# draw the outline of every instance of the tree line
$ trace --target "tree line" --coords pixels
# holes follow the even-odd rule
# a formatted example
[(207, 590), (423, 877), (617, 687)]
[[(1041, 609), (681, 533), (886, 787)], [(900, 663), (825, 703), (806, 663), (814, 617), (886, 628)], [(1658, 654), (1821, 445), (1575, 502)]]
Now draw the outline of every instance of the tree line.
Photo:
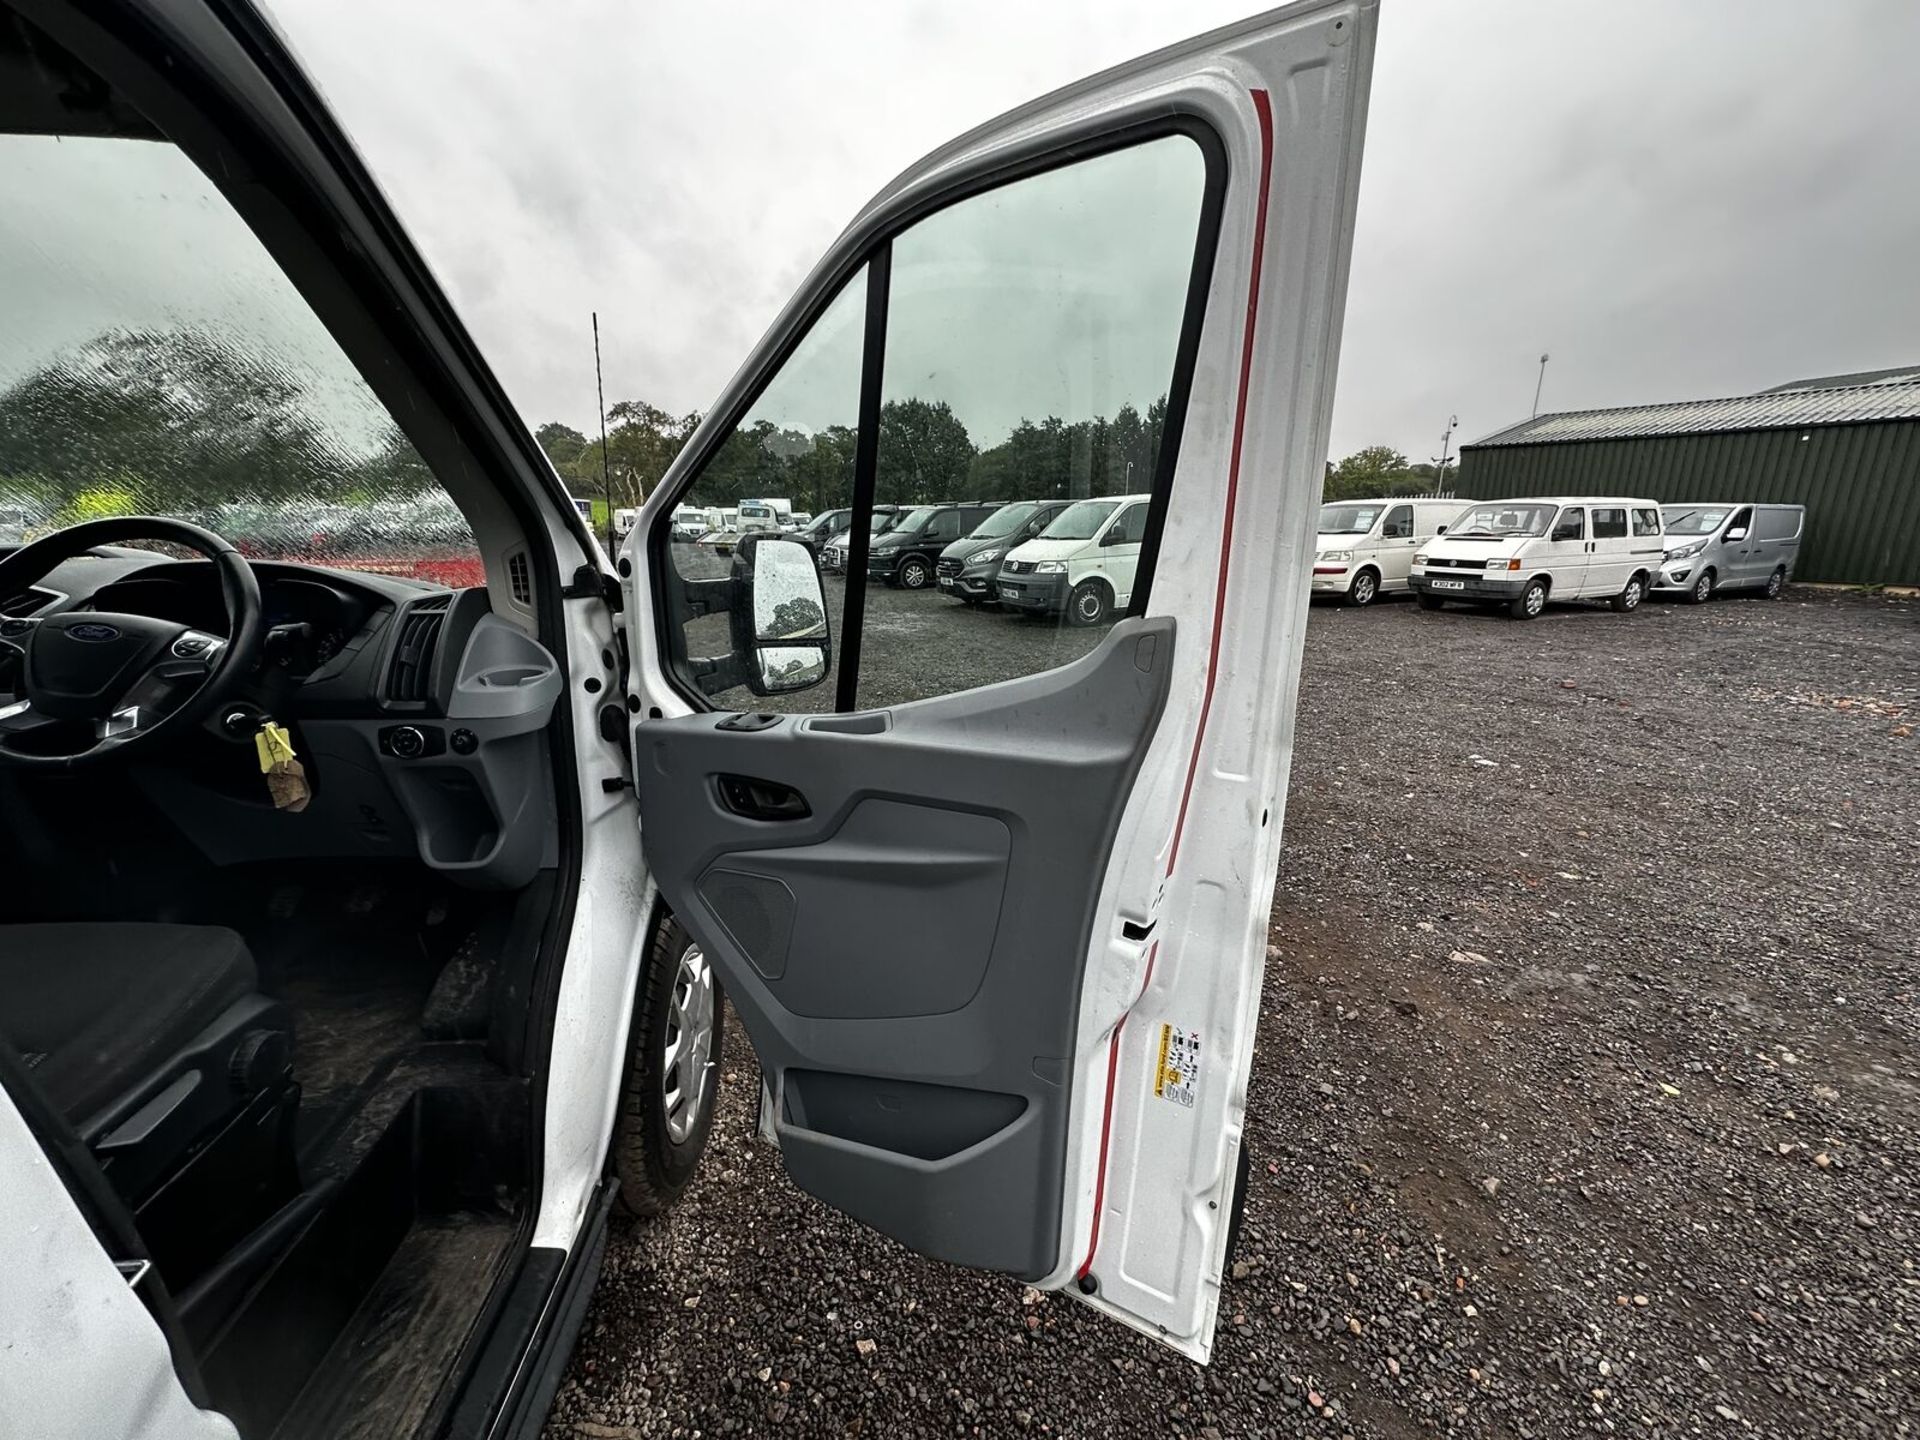
[[(0, 489), (58, 524), (113, 513), (192, 513), (208, 500), (356, 504), (437, 490), (433, 476), (410, 442), (374, 403), (355, 419), (362, 432), (346, 440), (317, 411), (308, 387), (261, 358), (199, 331), (108, 332), (0, 390)], [(879, 414), (875, 501), (903, 505), (943, 501), (1045, 498), (1140, 492), (1150, 490), (1167, 414), (1164, 395), (1142, 411), (1125, 404), (1111, 417), (1021, 419), (1000, 442), (981, 448), (948, 403), (912, 398), (887, 401)], [(698, 503), (725, 506), (750, 497), (783, 497), (811, 513), (851, 505), (857, 435), (848, 425), (811, 432), (761, 421), (736, 429), (705, 466), (695, 493)], [(642, 400), (622, 400), (609, 410), (604, 460), (600, 441), (558, 421), (539, 426), (538, 441), (574, 495), (599, 499), (610, 476), (613, 504), (636, 507), (651, 492), (698, 427), (699, 413), (672, 414)], [(1436, 469), (1376, 445), (1327, 465), (1325, 498), (1431, 493)]]
[[(1164, 395), (1142, 413), (1126, 404), (1113, 417), (1069, 422), (1055, 416), (1021, 420), (999, 444), (981, 450), (947, 403), (913, 399), (888, 401), (881, 408), (875, 482), (875, 503), (905, 505), (961, 500), (1048, 498), (1143, 492), (1150, 490), (1168, 408)], [(762, 421), (736, 429), (705, 467), (691, 497), (694, 503), (727, 508), (744, 498), (785, 497), (812, 514), (851, 505), (857, 434), (851, 426), (832, 426), (814, 433)], [(674, 416), (642, 401), (624, 401), (611, 408), (604, 461), (600, 441), (558, 421), (540, 425), (536, 437), (575, 495), (598, 499), (611, 490), (614, 505), (636, 507), (648, 496), (701, 422), (697, 412)], [(1412, 462), (1392, 447), (1371, 445), (1327, 466), (1322, 499), (1422, 495), (1451, 484), (1455, 471), (1449, 466), (1442, 481), (1434, 464)]]
[(367, 428), (348, 442), (317, 413), (310, 392), (299, 380), (212, 336), (195, 331), (108, 332), (0, 390), (0, 493), (45, 523), (64, 524), (123, 513), (195, 514), (219, 502), (251, 501), (289, 511), (314, 503), (360, 504), (411, 497), (438, 488), (433, 475), (412, 445), (377, 405), (355, 418)]
[[(876, 503), (906, 505), (949, 501), (1065, 497), (1144, 491), (1150, 487), (1166, 417), (1164, 396), (1142, 413), (1128, 403), (1112, 416), (1070, 422), (1056, 416), (1021, 420), (1000, 443), (981, 449), (948, 403), (914, 398), (887, 401), (880, 409), (875, 472)], [(851, 506), (858, 432), (844, 424), (810, 432), (762, 420), (736, 428), (702, 469), (692, 500), (702, 505), (731, 506), (744, 498), (784, 497), (811, 513)], [(640, 401), (624, 401), (610, 409), (604, 455), (600, 440), (557, 421), (542, 424), (535, 436), (575, 495), (597, 498), (610, 491), (615, 506), (637, 506), (652, 490), (700, 423), (698, 413), (676, 416)]]

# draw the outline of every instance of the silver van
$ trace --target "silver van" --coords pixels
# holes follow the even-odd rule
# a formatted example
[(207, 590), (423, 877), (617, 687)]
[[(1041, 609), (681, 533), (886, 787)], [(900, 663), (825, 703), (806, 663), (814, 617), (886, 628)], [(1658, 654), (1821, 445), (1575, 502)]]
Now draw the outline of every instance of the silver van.
[(1665, 551), (1654, 586), (1655, 593), (1682, 594), (1691, 603), (1703, 603), (1719, 589), (1763, 590), (1768, 599), (1776, 597), (1791, 577), (1804, 531), (1804, 505), (1703, 502), (1661, 506)]

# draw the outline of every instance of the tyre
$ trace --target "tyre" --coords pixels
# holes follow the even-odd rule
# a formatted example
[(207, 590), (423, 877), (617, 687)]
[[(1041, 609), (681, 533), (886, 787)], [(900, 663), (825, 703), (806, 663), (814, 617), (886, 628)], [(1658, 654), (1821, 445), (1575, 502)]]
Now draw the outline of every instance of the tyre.
[(1440, 596), (1424, 593), (1420, 593), (1417, 597), (1417, 602), (1420, 609), (1430, 611), (1440, 611), (1444, 606), (1445, 602)]
[(1646, 593), (1646, 577), (1642, 574), (1636, 573), (1628, 579), (1622, 591), (1610, 599), (1609, 604), (1616, 613), (1629, 613), (1638, 608)]
[(611, 1149), (619, 1209), (630, 1218), (653, 1217), (670, 1207), (690, 1182), (708, 1141), (717, 1098), (723, 1042), (723, 1000), (716, 975), (698, 944), (674, 917), (665, 915), (648, 947), (630, 1034), (630, 1049)]
[(910, 555), (901, 561), (897, 573), (898, 583), (905, 588), (915, 590), (926, 588), (934, 580), (934, 569), (931, 563), (922, 556)]
[(1774, 570), (1769, 576), (1765, 586), (1764, 595), (1766, 599), (1771, 600), (1779, 598), (1784, 589), (1786, 581), (1786, 573), (1784, 567)]
[(1090, 579), (1080, 583), (1069, 595), (1066, 612), (1070, 624), (1080, 627), (1089, 627), (1100, 624), (1108, 618), (1111, 608), (1110, 592), (1101, 580)]
[(1712, 568), (1705, 568), (1700, 572), (1686, 596), (1687, 604), (1702, 604), (1711, 598), (1716, 586), (1716, 577)]
[(1536, 578), (1528, 583), (1522, 594), (1510, 603), (1509, 612), (1513, 618), (1525, 620), (1535, 618), (1545, 610), (1548, 594), (1548, 585), (1544, 579)]
[(1357, 608), (1363, 608), (1373, 603), (1379, 596), (1379, 575), (1370, 568), (1363, 568), (1355, 577), (1346, 596), (1348, 603)]

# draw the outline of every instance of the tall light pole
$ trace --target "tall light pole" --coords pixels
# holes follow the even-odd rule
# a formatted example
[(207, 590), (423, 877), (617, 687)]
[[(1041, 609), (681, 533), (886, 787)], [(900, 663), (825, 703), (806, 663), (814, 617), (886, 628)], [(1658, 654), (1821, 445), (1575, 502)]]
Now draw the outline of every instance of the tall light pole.
[(1547, 353), (1542, 353), (1539, 360), (1539, 369), (1533, 406), (1530, 418), (1534, 418), (1538, 415), (1542, 390), (1544, 382), (1544, 372), (1550, 357)]
[(1459, 423), (1457, 415), (1451, 415), (1443, 432), (1442, 449), (1437, 459), (1436, 475), (1434, 493), (1437, 498), (1444, 491), (1444, 479), (1451, 436)]

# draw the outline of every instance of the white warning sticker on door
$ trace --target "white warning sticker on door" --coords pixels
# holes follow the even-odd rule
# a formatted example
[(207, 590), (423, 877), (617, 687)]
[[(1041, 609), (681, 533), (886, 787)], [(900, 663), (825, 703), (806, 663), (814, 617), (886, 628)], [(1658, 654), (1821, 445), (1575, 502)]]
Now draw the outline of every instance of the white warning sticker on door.
[(1201, 1064), (1201, 1043), (1199, 1033), (1180, 1029), (1168, 1023), (1163, 1023), (1160, 1030), (1154, 1088), (1155, 1096), (1189, 1109), (1194, 1106)]

